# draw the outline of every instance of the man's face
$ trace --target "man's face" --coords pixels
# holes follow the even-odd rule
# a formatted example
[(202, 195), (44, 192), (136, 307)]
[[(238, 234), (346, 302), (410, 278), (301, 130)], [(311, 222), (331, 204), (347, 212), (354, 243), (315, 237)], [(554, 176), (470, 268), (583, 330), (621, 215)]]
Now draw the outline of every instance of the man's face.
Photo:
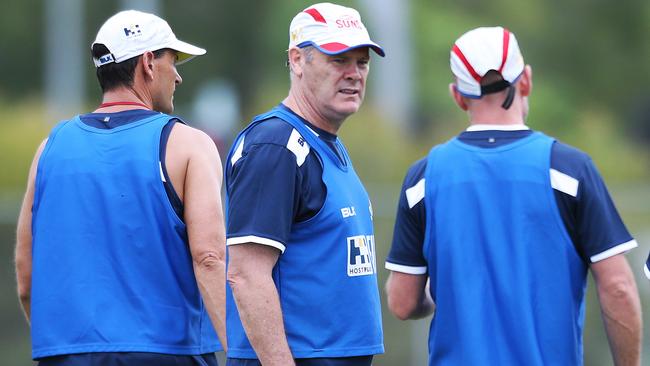
[(177, 60), (177, 56), (175, 52), (171, 51), (165, 51), (161, 57), (155, 58), (153, 62), (154, 64), (155, 74), (154, 85), (152, 91), (153, 109), (168, 114), (174, 111), (173, 98), (176, 86), (182, 83), (182, 79), (178, 73), (175, 64)]
[(369, 69), (369, 51), (366, 46), (337, 55), (327, 55), (313, 48), (311, 52), (311, 57), (308, 57), (304, 66), (303, 87), (307, 89), (303, 93), (308, 96), (310, 104), (322, 115), (330, 121), (342, 121), (350, 115), (358, 111), (364, 98), (366, 81)]

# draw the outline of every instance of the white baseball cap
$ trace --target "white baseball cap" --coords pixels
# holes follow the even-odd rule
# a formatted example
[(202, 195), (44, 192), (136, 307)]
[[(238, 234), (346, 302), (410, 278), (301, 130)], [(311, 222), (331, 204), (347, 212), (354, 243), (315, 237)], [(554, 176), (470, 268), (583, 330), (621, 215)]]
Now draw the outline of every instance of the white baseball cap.
[(196, 56), (205, 54), (206, 50), (177, 39), (168, 23), (157, 15), (134, 10), (120, 11), (111, 17), (101, 26), (91, 47), (97, 44), (103, 44), (111, 52), (98, 58), (93, 58), (96, 68), (112, 62), (118, 63), (142, 54), (148, 51), (154, 51), (167, 48), (177, 51), (178, 58), (177, 65), (190, 60)]
[(385, 53), (381, 47), (370, 39), (368, 32), (362, 22), (359, 14), (355, 9), (329, 3), (319, 3), (311, 6), (296, 15), (291, 22), (289, 32), (289, 48), (296, 47), (314, 46), (320, 51), (329, 55), (339, 54), (360, 47), (370, 47), (379, 55), (383, 57)]
[[(456, 86), (459, 92), (467, 97), (479, 98), (483, 95), (500, 91), (506, 89), (516, 81), (524, 70), (524, 61), (514, 34), (503, 27), (481, 27), (469, 31), (462, 35), (455, 43), (450, 54), (451, 69), (457, 80)], [(503, 78), (504, 82), (481, 87), (481, 79), (491, 70), (499, 72)]]

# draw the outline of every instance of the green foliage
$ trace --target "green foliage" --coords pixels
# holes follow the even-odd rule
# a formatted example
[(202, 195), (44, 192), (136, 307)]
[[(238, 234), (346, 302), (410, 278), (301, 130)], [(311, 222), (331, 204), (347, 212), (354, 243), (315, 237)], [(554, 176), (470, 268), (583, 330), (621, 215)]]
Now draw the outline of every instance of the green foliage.
[(4, 95), (14, 98), (33, 92), (41, 86), (43, 48), (41, 40), (43, 27), (41, 11), (42, 11), (41, 1), (35, 0), (23, 0), (25, 1), (5, 2), (0, 13), (0, 68), (0, 96)]
[(47, 135), (52, 125), (53, 121), (47, 121), (42, 110), (42, 102), (35, 100), (18, 103), (10, 105), (0, 100), (0, 146), (2, 150), (0, 154), (0, 164), (3, 172), (0, 176), (0, 192), (22, 192), (25, 188), (32, 158), (39, 145)]
[(533, 68), (533, 90), (529, 98), (530, 112), (527, 122), (531, 128), (542, 130), (549, 134), (560, 137), (570, 132), (576, 128), (576, 117), (578, 113), (576, 106), (572, 104), (572, 99), (564, 83), (560, 80), (553, 80), (545, 75), (542, 75)]

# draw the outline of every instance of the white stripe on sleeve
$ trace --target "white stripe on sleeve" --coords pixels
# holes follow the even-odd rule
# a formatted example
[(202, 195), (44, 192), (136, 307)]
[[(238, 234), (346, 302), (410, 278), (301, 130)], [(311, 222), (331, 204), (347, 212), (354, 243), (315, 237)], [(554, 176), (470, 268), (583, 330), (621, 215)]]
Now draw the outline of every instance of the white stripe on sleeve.
[(232, 167), (242, 156), (245, 136), (243, 136), (240, 141), (238, 146), (233, 154), (230, 161)]
[(294, 153), (296, 157), (297, 165), (300, 167), (304, 162), (310, 151), (310, 147), (304, 139), (296, 129), (293, 129), (286, 146), (288, 150)]
[(568, 175), (558, 171), (554, 169), (550, 169), (550, 173), (551, 185), (554, 189), (577, 198), (579, 185), (579, 181), (576, 179)]
[(280, 242), (271, 239), (250, 235), (252, 236), (235, 237), (231, 238), (227, 238), (226, 243), (227, 246), (233, 245), (251, 243), (265, 245), (273, 247), (279, 249), (283, 253), (286, 248), (284, 244)]
[(395, 264), (396, 263), (385, 262), (385, 268), (392, 271), (415, 275), (426, 274), (427, 270), (427, 266), (410, 266)]
[(591, 262), (594, 263), (625, 252), (637, 247), (638, 245), (635, 239), (627, 242), (623, 243), (604, 251), (596, 255), (590, 257)]
[(425, 180), (423, 177), (417, 184), (405, 190), (406, 197), (410, 208), (412, 208), (425, 197)]

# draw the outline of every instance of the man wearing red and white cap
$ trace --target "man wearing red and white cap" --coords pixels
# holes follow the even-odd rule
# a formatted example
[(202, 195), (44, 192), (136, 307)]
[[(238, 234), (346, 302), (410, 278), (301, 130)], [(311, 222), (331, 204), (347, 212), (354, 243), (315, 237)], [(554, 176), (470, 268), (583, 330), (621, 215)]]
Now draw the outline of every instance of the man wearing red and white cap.
[(473, 29), (460, 37), (452, 47), (450, 62), (455, 81), (449, 88), (456, 104), (469, 115), (470, 127), (449, 142), (434, 147), (429, 155), (412, 166), (405, 179), (399, 203), (393, 241), (385, 266), (391, 271), (386, 285), (389, 309), (400, 319), (424, 317), (434, 312), (429, 335), (429, 365), (581, 365), (583, 361), (582, 338), (586, 276), (590, 268), (595, 281), (615, 365), (639, 365), (640, 359), (641, 324), (640, 307), (635, 281), (623, 253), (638, 246), (625, 227), (594, 164), (586, 154), (541, 133), (530, 130), (525, 124), (532, 85), (532, 70), (524, 61), (514, 34), (500, 26)]
[(346, 118), (359, 110), (364, 97), (371, 50), (383, 57), (384, 52), (370, 37), (356, 9), (321, 2), (307, 8), (296, 15), (290, 25), (288, 55), (291, 86), (287, 98), (272, 110), (257, 117), (235, 140), (226, 164), (228, 278), (227, 305), (228, 365), (302, 365), (335, 366), (370, 365), (374, 354), (384, 352), (375, 255), (371, 205), (367, 194), (355, 172), (345, 148), (336, 134)]
[(27, 318), (31, 322), (32, 356), (43, 366), (184, 365), (217, 365), (215, 352), (223, 349), (214, 330), (225, 340), (225, 234), (220, 196), (221, 168), (219, 153), (208, 135), (184, 124), (179, 118), (168, 114), (174, 110), (173, 95), (182, 80), (175, 66), (207, 51), (177, 39), (166, 21), (152, 14), (130, 10), (116, 13), (102, 25), (90, 49), (104, 100), (95, 110), (59, 123), (41, 145), (33, 161), (17, 230), (16, 265), (19, 297)]

